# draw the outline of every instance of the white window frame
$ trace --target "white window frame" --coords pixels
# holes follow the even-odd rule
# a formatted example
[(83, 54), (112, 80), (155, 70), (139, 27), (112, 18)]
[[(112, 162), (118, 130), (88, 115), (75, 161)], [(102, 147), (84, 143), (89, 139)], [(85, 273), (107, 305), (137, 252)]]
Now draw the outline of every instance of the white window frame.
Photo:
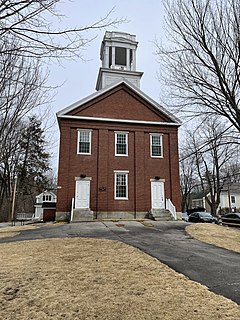
[[(128, 48), (124, 47), (116, 46), (115, 49), (115, 66), (117, 66), (121, 67), (126, 68), (128, 64)], [(117, 64), (116, 59), (118, 55), (117, 54), (118, 49), (121, 49), (119, 50), (123, 49), (125, 54), (125, 58), (126, 64)]]
[[(236, 196), (235, 195), (231, 195), (231, 203), (232, 205), (236, 205)], [(233, 200), (235, 201), (232, 201)]]
[[(120, 156), (121, 158), (121, 156), (125, 157), (128, 156), (128, 133), (130, 132), (119, 131), (115, 131), (115, 156)], [(117, 138), (118, 134), (124, 134), (126, 138), (126, 154), (118, 154), (117, 151)]]
[[(163, 134), (159, 133), (150, 133), (150, 156), (153, 158), (163, 158)], [(161, 149), (161, 155), (157, 155), (157, 156), (152, 154), (152, 139), (155, 135), (156, 136), (160, 137)]]
[[(123, 171), (115, 170), (114, 173), (114, 199), (117, 200), (128, 200), (128, 177), (129, 171)], [(116, 182), (117, 184), (117, 175), (119, 174), (124, 174), (126, 177), (126, 197), (117, 197), (116, 192), (117, 186)]]
[[(77, 154), (82, 155), (91, 155), (91, 151), (92, 137), (92, 130), (90, 129), (78, 129), (77, 145)], [(89, 133), (89, 152), (81, 152), (79, 151), (80, 135), (81, 132), (85, 132)]]

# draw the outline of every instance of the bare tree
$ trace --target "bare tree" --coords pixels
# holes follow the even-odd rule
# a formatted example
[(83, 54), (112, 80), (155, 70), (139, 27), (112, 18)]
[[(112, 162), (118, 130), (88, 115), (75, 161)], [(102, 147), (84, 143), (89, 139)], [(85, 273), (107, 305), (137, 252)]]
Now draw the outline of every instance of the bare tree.
[(223, 187), (230, 182), (230, 176), (234, 176), (233, 168), (239, 170), (238, 161), (238, 152), (239, 146), (234, 137), (227, 133), (226, 127), (219, 119), (215, 118), (216, 119), (205, 119), (204, 126), (203, 125), (194, 130), (188, 131), (186, 148), (190, 157), (194, 159), (191, 164), (198, 176), (202, 192), (205, 194), (205, 199), (211, 208), (211, 212), (215, 214), (220, 202), (220, 194)]
[(161, 73), (167, 75), (165, 79), (175, 100), (174, 105), (186, 115), (195, 115), (203, 113), (219, 115), (225, 117), (240, 132), (240, 19), (240, 2), (235, 0), (164, 0), (167, 13), (167, 27), (170, 40), (173, 44), (167, 49), (157, 43), (157, 53), (159, 56), (159, 60), (165, 68)]
[[(57, 6), (60, 0), (2, 0), (0, 10), (0, 45), (2, 41), (9, 41), (13, 38), (17, 39), (18, 46), (14, 47), (0, 48), (0, 53), (12, 52), (13, 51), (18, 55), (33, 57), (44, 58), (48, 57), (53, 58), (68, 58), (76, 56), (81, 58), (82, 50), (91, 39), (87, 33), (90, 30), (105, 28), (111, 26), (115, 26), (127, 20), (123, 18), (117, 19), (112, 19), (113, 8), (103, 18), (84, 26), (75, 26), (64, 29), (60, 26), (64, 16), (57, 11)], [(72, 2), (69, 0), (67, 2)]]
[(17, 122), (15, 125), (14, 129), (8, 131), (7, 136), (0, 140), (0, 151), (1, 149), (0, 156), (0, 220), (10, 220), (10, 208), (12, 201), (12, 196), (13, 184), (15, 179), (17, 175), (17, 167), (19, 159), (19, 155), (20, 147), (19, 149), (20, 135), (21, 131), (23, 127), (21, 123)]
[[(45, 79), (41, 74), (41, 69), (38, 61), (21, 56), (17, 56), (14, 52), (9, 52), (4, 54), (0, 54), (0, 211), (2, 215), (4, 203), (9, 202), (11, 197), (12, 183), (16, 175), (16, 169), (19, 159), (19, 141), (23, 127), (23, 120), (30, 111), (32, 111), (39, 106), (43, 106), (48, 100), (48, 88), (45, 87)], [(5, 211), (9, 210), (5, 205)]]
[(181, 208), (182, 212), (184, 212), (191, 208), (191, 194), (196, 186), (197, 185), (199, 184), (199, 180), (197, 178), (196, 170), (194, 166), (193, 167), (194, 159), (193, 155), (189, 155), (189, 150), (183, 149), (181, 154), (180, 155), (180, 179), (181, 201)]
[[(0, 143), (3, 144), (4, 140), (8, 138), (8, 133), (12, 131), (21, 118), (22, 118), (29, 112), (35, 108), (44, 104), (48, 98), (47, 89), (45, 86), (46, 78), (42, 76), (41, 68), (38, 60), (34, 60), (14, 54), (12, 51), (4, 54), (0, 54)], [(15, 43), (13, 42), (10, 47), (15, 47)], [(5, 43), (4, 47), (6, 48), (9, 46)]]
[(16, 183), (16, 208), (22, 212), (33, 212), (35, 196), (44, 190), (52, 187), (52, 177), (50, 165), (50, 154), (46, 151), (47, 145), (43, 129), (41, 127), (41, 122), (36, 116), (32, 116), (27, 119), (22, 119), (17, 123), (12, 131), (8, 132), (8, 136), (5, 140), (4, 144), (1, 145), (0, 172), (0, 221), (5, 219), (9, 220), (11, 211), (9, 206), (12, 202), (14, 184)]

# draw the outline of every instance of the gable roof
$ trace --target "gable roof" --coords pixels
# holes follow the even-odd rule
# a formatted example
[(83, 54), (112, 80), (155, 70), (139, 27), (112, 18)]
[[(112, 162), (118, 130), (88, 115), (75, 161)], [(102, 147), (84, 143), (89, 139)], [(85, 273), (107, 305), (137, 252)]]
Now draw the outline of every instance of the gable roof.
[[(124, 79), (102, 89), (84, 98), (57, 112), (57, 117), (60, 118), (86, 118), (84, 119), (90, 118), (91, 120), (91, 117), (81, 117), (68, 115), (68, 113), (72, 111), (90, 101), (119, 86), (123, 84), (128, 88), (134, 92), (140, 97), (143, 99), (156, 109), (166, 116), (172, 121), (172, 125), (180, 126), (181, 124), (181, 120), (180, 120), (167, 110), (163, 107), (138, 88), (133, 85), (125, 79)], [(101, 119), (106, 121), (112, 119), (108, 119), (104, 118), (106, 119)], [(165, 124), (169, 124), (171, 123), (165, 122)], [(120, 120), (122, 119), (117, 119)]]
[(240, 193), (240, 183), (234, 182), (235, 183), (231, 183), (228, 187), (228, 184), (225, 184), (222, 189), (222, 192), (228, 192), (230, 191), (232, 193)]
[(56, 197), (56, 193), (54, 191), (46, 190), (36, 196), (36, 198), (39, 198), (44, 195), (49, 195), (49, 194), (55, 197)]

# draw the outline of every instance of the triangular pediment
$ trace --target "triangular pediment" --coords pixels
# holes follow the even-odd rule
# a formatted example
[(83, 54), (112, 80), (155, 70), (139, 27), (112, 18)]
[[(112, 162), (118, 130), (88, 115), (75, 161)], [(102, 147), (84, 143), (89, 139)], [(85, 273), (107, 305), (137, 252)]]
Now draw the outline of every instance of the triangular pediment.
[(81, 100), (59, 112), (57, 115), (60, 118), (65, 116), (72, 117), (87, 117), (129, 120), (152, 122), (165, 122), (180, 125), (180, 121), (173, 115), (163, 108), (139, 89), (125, 81), (122, 81), (107, 88), (105, 88)]

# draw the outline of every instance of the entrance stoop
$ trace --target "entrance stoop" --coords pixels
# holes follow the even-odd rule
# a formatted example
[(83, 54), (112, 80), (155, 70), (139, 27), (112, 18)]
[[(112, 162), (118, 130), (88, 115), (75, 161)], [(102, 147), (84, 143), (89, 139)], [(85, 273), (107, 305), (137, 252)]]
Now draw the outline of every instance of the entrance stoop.
[(169, 210), (163, 209), (151, 209), (151, 211), (149, 213), (149, 218), (154, 220), (157, 221), (173, 221), (174, 219), (173, 215), (171, 214)]
[(73, 212), (72, 219), (70, 222), (84, 222), (93, 221), (93, 211), (92, 211), (89, 209), (82, 209), (76, 208), (72, 210), (74, 211)]

